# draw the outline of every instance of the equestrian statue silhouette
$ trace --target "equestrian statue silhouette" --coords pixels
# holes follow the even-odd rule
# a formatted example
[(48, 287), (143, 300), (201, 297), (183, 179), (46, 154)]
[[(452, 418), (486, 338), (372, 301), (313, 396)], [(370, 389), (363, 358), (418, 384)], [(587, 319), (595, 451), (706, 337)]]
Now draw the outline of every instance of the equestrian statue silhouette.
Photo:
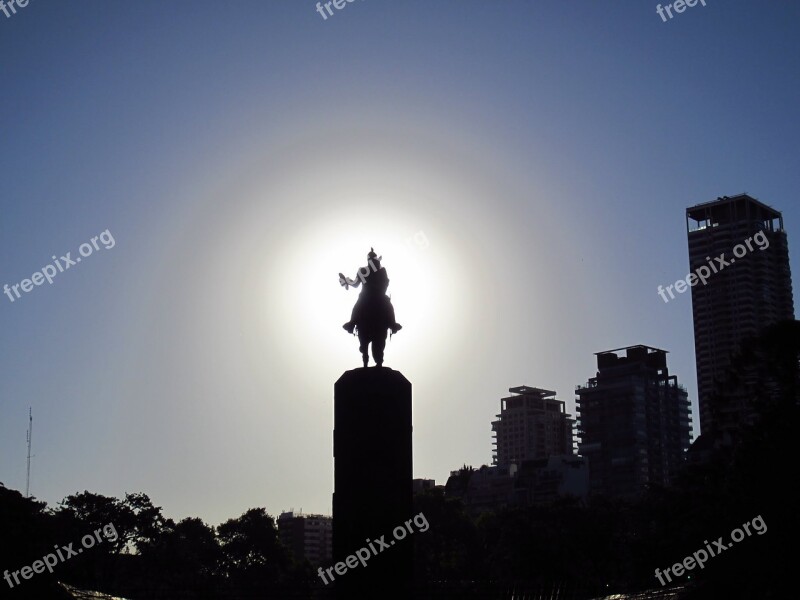
[(345, 289), (363, 287), (351, 315), (351, 320), (342, 326), (349, 333), (357, 333), (360, 344), (359, 349), (362, 354), (364, 368), (368, 365), (368, 347), (371, 342), (373, 359), (378, 367), (382, 366), (388, 329), (394, 334), (402, 328), (395, 320), (395, 314), (390, 298), (386, 294), (389, 283), (388, 275), (385, 268), (381, 266), (381, 258), (371, 249), (367, 257), (369, 266), (360, 268), (355, 278), (349, 279), (339, 272), (339, 282)]

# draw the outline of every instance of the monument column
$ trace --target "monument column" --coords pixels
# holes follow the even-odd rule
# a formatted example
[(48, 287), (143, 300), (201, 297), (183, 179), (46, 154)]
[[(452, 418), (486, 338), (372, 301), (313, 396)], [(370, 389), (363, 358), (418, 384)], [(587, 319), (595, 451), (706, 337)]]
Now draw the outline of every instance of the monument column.
[[(398, 371), (383, 367), (371, 367), (346, 371), (334, 386), (334, 436), (333, 553), (335, 566), (362, 549), (361, 556), (370, 553), (365, 565), (360, 562), (353, 568), (348, 566), (344, 574), (333, 573), (337, 598), (409, 598), (413, 573), (413, 535), (396, 541), (393, 531), (412, 518), (412, 395), (410, 382)], [(376, 542), (382, 537), (388, 548)]]

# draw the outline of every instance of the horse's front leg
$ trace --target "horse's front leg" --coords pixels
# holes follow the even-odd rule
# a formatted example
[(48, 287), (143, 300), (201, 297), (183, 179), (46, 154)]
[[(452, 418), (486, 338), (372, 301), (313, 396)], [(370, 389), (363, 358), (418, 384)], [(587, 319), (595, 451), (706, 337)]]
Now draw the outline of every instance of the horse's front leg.
[(359, 349), (362, 354), (363, 364), (365, 368), (368, 366), (368, 362), (369, 358), (368, 354), (369, 338), (365, 335), (359, 332), (358, 338), (359, 338), (360, 345)]
[(384, 358), (384, 351), (386, 343), (387, 332), (385, 328), (382, 334), (377, 334), (372, 341), (372, 349), (373, 357), (378, 367), (382, 366)]

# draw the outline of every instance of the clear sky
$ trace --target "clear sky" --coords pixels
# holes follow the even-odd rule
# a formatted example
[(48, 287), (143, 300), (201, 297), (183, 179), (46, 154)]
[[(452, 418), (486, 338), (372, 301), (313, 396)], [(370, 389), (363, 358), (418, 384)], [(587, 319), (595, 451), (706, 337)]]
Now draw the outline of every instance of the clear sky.
[(0, 285), (18, 283), (106, 231), (88, 257), (12, 302), (0, 294), (0, 482), (24, 490), (28, 406), (34, 411), (32, 494), (51, 503), (84, 489), (115, 496), (144, 491), (172, 517), (200, 516), (214, 525), (253, 506), (330, 513), (332, 485), (332, 389), (342, 371), (361, 365), (356, 342), (341, 330), (357, 294), (338, 286), (338, 271), (352, 276), (372, 245), (384, 257), (401, 332), (388, 343), (386, 365), (401, 370), (414, 385), (414, 475), (444, 481), (452, 469), (491, 462), (491, 423), (508, 388), (523, 384), (555, 390), (574, 412), (574, 387), (595, 374), (594, 352), (644, 343), (669, 350), (669, 367), (697, 403), (690, 295), (665, 303), (655, 291), (688, 273), (685, 207), (745, 191), (783, 212), (797, 279), (800, 237), (798, 146), (800, 142), (800, 3), (787, 1), (707, 0), (663, 23), (650, 0), (403, 0), (357, 0), (324, 20), (310, 0), (32, 1), (8, 18), (0, 11)]

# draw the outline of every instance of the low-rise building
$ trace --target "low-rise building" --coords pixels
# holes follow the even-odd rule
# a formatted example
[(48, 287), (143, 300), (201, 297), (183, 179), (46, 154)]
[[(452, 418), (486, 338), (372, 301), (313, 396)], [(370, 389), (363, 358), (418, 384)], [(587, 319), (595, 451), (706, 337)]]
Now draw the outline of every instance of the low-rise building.
[(312, 565), (319, 565), (328, 562), (332, 559), (332, 517), (318, 514), (303, 514), (290, 511), (281, 513), (277, 521), (280, 540), (292, 553), (297, 560), (307, 559)]

